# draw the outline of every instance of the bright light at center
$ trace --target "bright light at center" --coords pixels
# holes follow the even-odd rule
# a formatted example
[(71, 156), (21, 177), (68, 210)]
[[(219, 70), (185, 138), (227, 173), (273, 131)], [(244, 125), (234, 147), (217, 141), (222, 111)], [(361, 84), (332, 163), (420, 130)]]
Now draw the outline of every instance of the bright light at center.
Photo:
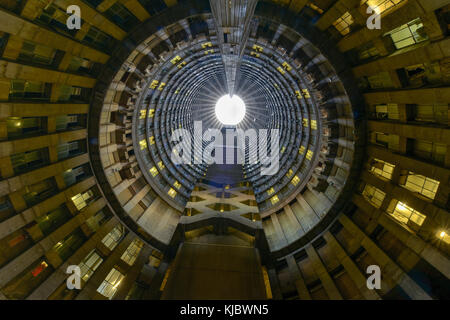
[(215, 108), (215, 113), (217, 118), (222, 124), (227, 125), (236, 125), (243, 120), (244, 116), (245, 118), (246, 108), (245, 104), (239, 96), (235, 95), (231, 96), (227, 94), (227, 95), (221, 97), (218, 101)]

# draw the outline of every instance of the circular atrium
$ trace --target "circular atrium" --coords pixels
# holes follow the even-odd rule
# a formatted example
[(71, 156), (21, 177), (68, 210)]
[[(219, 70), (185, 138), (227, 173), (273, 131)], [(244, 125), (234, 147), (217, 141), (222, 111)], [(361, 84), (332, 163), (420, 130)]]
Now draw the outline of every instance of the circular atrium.
[[(0, 0), (0, 115), (1, 133), (0, 186), (0, 300), (152, 300), (156, 299), (313, 300), (425, 300), (450, 298), (450, 111), (450, 3), (444, 0), (298, 0), (284, 1), (254, 0), (74, 0), (69, 2), (79, 8), (80, 28), (70, 28), (66, 1)], [(66, 270), (72, 266), (79, 268), (79, 286), (68, 286)], [(370, 288), (368, 279), (374, 266), (381, 272), (380, 284)], [(379, 18), (379, 25), (368, 27), (373, 13)]]

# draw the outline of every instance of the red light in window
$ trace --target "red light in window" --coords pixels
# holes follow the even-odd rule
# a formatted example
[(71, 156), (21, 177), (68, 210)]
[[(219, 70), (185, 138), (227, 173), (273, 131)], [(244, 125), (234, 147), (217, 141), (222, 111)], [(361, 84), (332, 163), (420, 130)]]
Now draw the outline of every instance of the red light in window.
[(44, 261), (43, 261), (31, 272), (34, 277), (37, 277), (44, 269), (48, 267), (48, 264)]
[(10, 247), (13, 247), (24, 240), (25, 239), (25, 235), (21, 234), (23, 235), (20, 235), (10, 240), (8, 243)]

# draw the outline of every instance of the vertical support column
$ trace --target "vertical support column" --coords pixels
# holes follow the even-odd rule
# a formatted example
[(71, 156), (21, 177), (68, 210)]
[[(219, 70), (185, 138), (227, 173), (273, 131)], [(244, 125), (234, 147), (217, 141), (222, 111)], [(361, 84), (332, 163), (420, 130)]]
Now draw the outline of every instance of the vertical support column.
[(314, 269), (322, 284), (326, 292), (330, 299), (335, 300), (341, 300), (343, 299), (339, 291), (331, 277), (322, 262), (319, 256), (313, 246), (310, 244), (305, 248), (309, 259), (310, 259)]
[(290, 273), (292, 278), (295, 283), (296, 287), (300, 300), (310, 300), (312, 299), (310, 294), (307, 288), (296, 261), (294, 257), (289, 255), (286, 259)]
[(271, 269), (267, 268), (267, 272), (269, 279), (270, 284), (272, 293), (272, 296), (274, 300), (282, 300), (282, 295), (279, 280), (276, 271), (274, 267), (269, 268)]
[(371, 300), (376, 300), (380, 299), (378, 293), (374, 290), (370, 290), (367, 288), (366, 279), (351, 258), (347, 254), (341, 246), (333, 235), (328, 231), (324, 235), (325, 239), (332, 249), (335, 255), (342, 265), (361, 293), (366, 299)]

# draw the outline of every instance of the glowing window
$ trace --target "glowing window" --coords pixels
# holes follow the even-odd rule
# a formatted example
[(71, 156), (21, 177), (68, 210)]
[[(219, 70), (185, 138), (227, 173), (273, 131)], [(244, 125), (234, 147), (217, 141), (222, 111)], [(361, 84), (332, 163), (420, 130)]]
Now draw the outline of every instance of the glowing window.
[(272, 204), (273, 205), (279, 202), (279, 199), (277, 195), (276, 195), (271, 198), (270, 199), (270, 200)]
[(154, 136), (151, 136), (149, 139), (150, 145), (151, 145), (155, 144), (155, 140)]
[(153, 80), (149, 86), (150, 89), (156, 89), (157, 86), (159, 82), (158, 80)]
[(156, 167), (155, 166), (151, 168), (150, 167), (149, 171), (152, 175), (154, 178), (158, 173), (158, 171)]
[(307, 159), (310, 160), (312, 159), (314, 153), (310, 150), (308, 150), (306, 156)]
[(309, 98), (311, 98), (310, 94), (308, 90), (309, 89), (302, 89), (303, 96), (308, 99)]
[(112, 251), (117, 245), (121, 240), (123, 235), (124, 235), (124, 230), (122, 226), (116, 226), (113, 230), (108, 233), (102, 240), (102, 243), (108, 248)]
[(79, 211), (86, 207), (89, 202), (89, 198), (90, 200), (94, 195), (93, 191), (92, 190), (88, 190), (88, 191), (84, 193), (80, 193), (77, 195), (72, 197), (71, 199), (76, 207)]
[(406, 0), (362, 0), (361, 5), (366, 4), (368, 5), (366, 6), (372, 7), (375, 11), (375, 12), (379, 14), (391, 12), (399, 7), (398, 5), (402, 3), (402, 2), (406, 2)]
[(286, 175), (289, 179), (294, 173), (295, 172), (291, 169), (289, 169), (288, 173)]
[(380, 208), (386, 194), (384, 192), (377, 188), (369, 184), (366, 184), (362, 194), (365, 199), (377, 208)]
[(117, 289), (121, 282), (124, 277), (124, 275), (117, 270), (118, 269), (113, 268), (99, 287), (98, 286), (97, 292), (110, 299), (113, 297), (117, 290)]
[(311, 129), (316, 130), (317, 130), (317, 121), (315, 120), (311, 120)]
[(350, 27), (354, 22), (353, 18), (349, 12), (347, 12), (345, 13), (333, 23), (333, 25), (338, 31), (342, 36), (347, 35), (350, 31)]
[(296, 185), (300, 182), (300, 178), (296, 175), (297, 176), (294, 176), (291, 182), (294, 186), (298, 186)]
[(177, 193), (173, 188), (170, 188), (167, 193), (168, 193), (169, 196), (173, 198), (176, 198), (174, 197), (178, 194)]
[(275, 191), (273, 187), (271, 187), (268, 191), (267, 189), (267, 194), (270, 195), (272, 195)]
[(390, 214), (398, 221), (410, 227), (414, 230), (417, 231), (420, 226), (422, 225), (426, 218), (426, 216), (410, 207), (403, 203), (394, 199), (392, 204), (396, 206), (393, 211), (389, 209), (388, 208), (388, 212), (391, 211)]
[(396, 166), (386, 162), (378, 159), (374, 159), (371, 164), (372, 165), (370, 171), (371, 172), (377, 175), (385, 178), (389, 180), (391, 180), (393, 171), (395, 167)]
[(306, 149), (305, 146), (301, 146), (299, 149), (299, 154), (304, 154)]
[(162, 161), (159, 161), (158, 164), (158, 168), (159, 166), (160, 170), (162, 170), (166, 167), (165, 166)]
[(137, 258), (143, 246), (143, 242), (138, 239), (135, 239), (128, 247), (123, 254), (122, 253), (121, 259), (129, 265), (132, 266)]
[(140, 141), (139, 140), (140, 149), (143, 150), (147, 147), (147, 143), (145, 139), (144, 139)]
[(139, 119), (145, 119), (147, 110), (146, 109), (142, 109), (141, 111), (140, 109), (140, 115)]
[(394, 44), (397, 49), (400, 49), (428, 40), (428, 36), (425, 31), (423, 24), (419, 18), (414, 20), (391, 31), (386, 35), (390, 35)]
[(424, 176), (416, 174), (410, 171), (405, 184), (404, 187), (410, 191), (419, 193), (430, 199), (434, 199), (439, 186), (440, 182)]
[(89, 253), (79, 265), (81, 273), (81, 277), (84, 281), (88, 280), (103, 261), (102, 257), (97, 253), (95, 249)]
[(181, 184), (177, 181), (174, 182), (174, 187), (178, 189), (180, 189), (181, 188)]

